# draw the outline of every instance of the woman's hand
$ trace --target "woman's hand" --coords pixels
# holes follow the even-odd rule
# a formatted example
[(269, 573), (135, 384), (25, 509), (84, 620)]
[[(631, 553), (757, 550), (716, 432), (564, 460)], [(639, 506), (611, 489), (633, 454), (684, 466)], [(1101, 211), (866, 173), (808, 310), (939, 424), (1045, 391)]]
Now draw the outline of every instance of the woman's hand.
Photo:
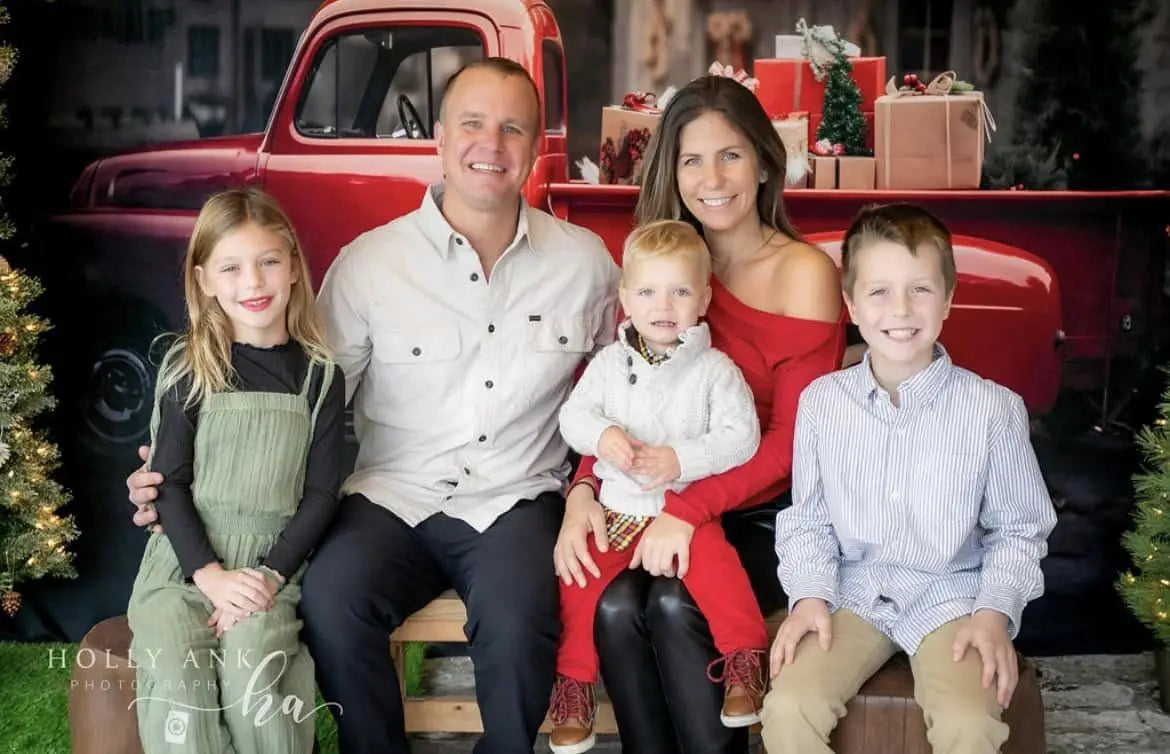
[(567, 587), (575, 581), (582, 588), (586, 587), (585, 569), (596, 578), (600, 578), (600, 572), (589, 552), (588, 537), (592, 533), (598, 550), (604, 552), (608, 550), (608, 545), (604, 510), (594, 497), (593, 487), (585, 482), (574, 486), (568, 493), (562, 525), (553, 553), (555, 572)]
[(629, 568), (634, 569), (641, 566), (652, 575), (671, 577), (676, 575), (675, 562), (677, 558), (677, 575), (680, 579), (684, 577), (689, 569), (689, 548), (694, 532), (694, 526), (667, 513), (662, 513), (647, 526), (636, 547)]

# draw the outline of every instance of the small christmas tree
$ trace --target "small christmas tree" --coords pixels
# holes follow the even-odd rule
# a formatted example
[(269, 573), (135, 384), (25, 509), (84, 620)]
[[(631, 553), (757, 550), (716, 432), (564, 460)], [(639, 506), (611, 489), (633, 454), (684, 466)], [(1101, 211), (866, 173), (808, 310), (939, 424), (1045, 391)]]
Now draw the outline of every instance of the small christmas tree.
[[(43, 291), (38, 280), (14, 270), (0, 256), (0, 607), (9, 617), (16, 614), (22, 601), (16, 585), (45, 576), (75, 576), (71, 556), (65, 546), (78, 536), (73, 518), (58, 515), (59, 508), (69, 501), (67, 493), (49, 476), (58, 464), (58, 451), (33, 424), (33, 418), (56, 403), (46, 390), (51, 378), (48, 368), (35, 362), (34, 357), (38, 338), (49, 326), (44, 320), (25, 309)], [(0, 86), (9, 79), (16, 61), (16, 52), (10, 45), (0, 44)], [(16, 231), (7, 215), (0, 212), (0, 241), (9, 241)], [(0, 186), (10, 180), (11, 158), (0, 155)], [(0, 24), (8, 22), (8, 11), (0, 5)], [(4, 117), (0, 105), (0, 126)]]
[(1123, 535), (1123, 543), (1135, 566), (1120, 577), (1118, 587), (1124, 599), (1136, 617), (1152, 628), (1158, 640), (1170, 648), (1170, 426), (1166, 425), (1170, 412), (1170, 385), (1162, 394), (1158, 419), (1138, 433), (1137, 440), (1146, 468), (1134, 478), (1136, 495), (1135, 528)]
[(842, 144), (845, 155), (865, 155), (866, 124), (861, 111), (861, 95), (858, 87), (852, 76), (852, 64), (846, 57), (843, 46), (839, 42), (834, 61), (829, 68), (823, 103), (822, 119), (816, 133), (816, 141), (827, 140), (833, 144)]

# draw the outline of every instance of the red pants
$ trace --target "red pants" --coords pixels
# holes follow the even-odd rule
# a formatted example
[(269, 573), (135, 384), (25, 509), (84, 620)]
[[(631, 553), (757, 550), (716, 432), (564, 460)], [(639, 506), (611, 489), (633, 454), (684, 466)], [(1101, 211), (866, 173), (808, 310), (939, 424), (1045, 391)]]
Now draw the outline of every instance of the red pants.
[[(727, 542), (720, 522), (716, 520), (697, 527), (690, 545), (690, 566), (683, 583), (708, 622), (718, 651), (723, 655), (737, 649), (766, 649), (768, 645), (767, 627), (746, 573), (734, 548)], [(593, 638), (596, 607), (602, 593), (612, 580), (631, 563), (640, 536), (623, 551), (599, 552), (592, 537), (588, 540), (591, 554), (602, 575), (597, 580), (586, 572), (587, 584), (583, 589), (574, 582), (570, 587), (560, 582), (562, 633), (557, 656), (557, 673), (583, 682), (594, 683), (598, 675), (599, 659)]]

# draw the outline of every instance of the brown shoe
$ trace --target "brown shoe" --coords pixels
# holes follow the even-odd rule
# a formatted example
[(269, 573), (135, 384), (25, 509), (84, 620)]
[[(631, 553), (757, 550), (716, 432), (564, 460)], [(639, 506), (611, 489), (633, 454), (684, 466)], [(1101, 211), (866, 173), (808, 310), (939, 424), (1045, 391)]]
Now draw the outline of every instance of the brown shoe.
[[(757, 649), (738, 649), (713, 661), (708, 667), (708, 677), (712, 682), (724, 682), (725, 693), (721, 716), (722, 723), (729, 728), (748, 727), (759, 722), (765, 688), (765, 683), (761, 658), (766, 651)], [(715, 677), (713, 670), (719, 663), (723, 663), (723, 674)]]
[(555, 754), (583, 754), (594, 747), (596, 740), (593, 730), (595, 718), (596, 704), (593, 684), (575, 680), (562, 675), (557, 675), (550, 703), (549, 718), (553, 726), (549, 739), (550, 750)]

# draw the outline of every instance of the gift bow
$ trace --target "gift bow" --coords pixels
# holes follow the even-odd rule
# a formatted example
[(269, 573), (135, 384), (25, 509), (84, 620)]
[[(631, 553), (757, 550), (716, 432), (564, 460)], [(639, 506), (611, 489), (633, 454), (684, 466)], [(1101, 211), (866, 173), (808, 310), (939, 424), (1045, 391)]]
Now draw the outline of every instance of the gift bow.
[(656, 96), (653, 92), (637, 91), (630, 91), (624, 97), (622, 103), (622, 107), (626, 109), (638, 111), (655, 113), (661, 111), (656, 105)]
[(724, 65), (715, 60), (710, 66), (708, 70), (709, 74), (733, 79), (754, 93), (758, 87), (759, 83), (757, 79), (748, 75), (743, 69), (735, 69), (730, 65)]
[[(949, 96), (958, 84), (963, 89), (953, 93), (971, 93), (974, 89), (967, 89), (967, 85), (961, 85), (955, 72), (948, 70), (937, 75), (926, 87), (923, 92), (912, 88), (898, 88), (895, 83), (895, 76), (889, 79), (886, 86), (886, 94), (895, 98), (907, 96)], [(991, 142), (992, 134), (997, 128), (994, 118), (984, 98), (980, 96), (980, 103), (985, 125), (985, 134), (987, 141)]]
[(843, 143), (833, 143), (826, 139), (822, 139), (815, 142), (812, 149), (814, 153), (820, 156), (840, 156), (844, 154), (845, 149)]

